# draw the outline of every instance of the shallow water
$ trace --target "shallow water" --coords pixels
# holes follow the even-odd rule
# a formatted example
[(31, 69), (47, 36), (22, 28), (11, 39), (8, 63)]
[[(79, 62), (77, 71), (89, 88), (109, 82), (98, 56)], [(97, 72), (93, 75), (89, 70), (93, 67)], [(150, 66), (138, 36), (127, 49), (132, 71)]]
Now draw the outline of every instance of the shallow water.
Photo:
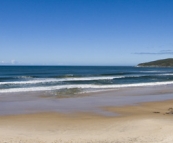
[(58, 112), (67, 114), (71, 113), (82, 112), (88, 112), (109, 116), (116, 116), (117, 114), (109, 112), (103, 110), (103, 107), (116, 106), (120, 106), (136, 104), (143, 102), (147, 102), (158, 101), (173, 99), (173, 90), (172, 85), (168, 86), (159, 86), (152, 88), (154, 87), (144, 87), (126, 88), (122, 89), (96, 93), (81, 94), (80, 96), (72, 98), (58, 98), (55, 96), (53, 96), (47, 92), (38, 92), (16, 93), (8, 93), (0, 94), (0, 115), (23, 114), (29, 113), (44, 112)]

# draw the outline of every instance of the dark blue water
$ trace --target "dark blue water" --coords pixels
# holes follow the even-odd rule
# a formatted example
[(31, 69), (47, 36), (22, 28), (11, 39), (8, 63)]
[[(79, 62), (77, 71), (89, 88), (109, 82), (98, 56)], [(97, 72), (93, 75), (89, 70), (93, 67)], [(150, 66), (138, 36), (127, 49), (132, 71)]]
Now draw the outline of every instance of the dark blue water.
[(67, 94), (90, 91), (107, 89), (127, 87), (142, 86), (151, 86), (158, 85), (173, 84), (173, 68), (152, 68), (120, 66), (0, 66), (0, 93), (9, 92), (35, 91), (56, 91), (60, 93)]

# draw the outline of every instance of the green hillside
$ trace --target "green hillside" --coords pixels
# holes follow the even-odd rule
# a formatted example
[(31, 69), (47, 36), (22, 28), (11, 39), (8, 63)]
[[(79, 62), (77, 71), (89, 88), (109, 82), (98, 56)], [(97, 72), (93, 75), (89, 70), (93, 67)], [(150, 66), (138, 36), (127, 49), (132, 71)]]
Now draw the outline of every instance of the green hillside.
[(143, 63), (138, 64), (139, 67), (173, 67), (173, 58), (167, 58), (169, 59), (165, 59), (153, 61), (149, 62)]

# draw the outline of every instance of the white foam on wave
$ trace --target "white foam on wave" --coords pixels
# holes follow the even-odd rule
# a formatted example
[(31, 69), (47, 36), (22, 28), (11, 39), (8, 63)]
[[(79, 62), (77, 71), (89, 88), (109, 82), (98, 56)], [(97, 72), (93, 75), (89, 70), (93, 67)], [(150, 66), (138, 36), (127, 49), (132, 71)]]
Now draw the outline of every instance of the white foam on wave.
[(12, 84), (32, 84), (45, 83), (56, 82), (71, 81), (83, 81), (98, 80), (110, 80), (116, 78), (123, 78), (126, 76), (106, 76), (108, 77), (104, 76), (106, 77), (90, 77), (74, 78), (61, 78), (57, 79), (55, 78), (39, 79), (26, 81), (22, 81), (6, 82), (0, 82), (0, 85), (4, 85), (9, 84), (7, 85)]
[[(108, 76), (92, 77), (78, 77), (72, 78), (74, 77), (70, 78), (48, 78), (40, 79), (36, 79), (25, 81), (18, 81), (4, 82), (0, 82), (0, 85), (7, 85), (20, 84), (18, 85), (23, 84), (32, 84), (47, 83), (58, 82), (73, 81), (84, 81), (99, 80), (107, 80), (118, 79), (123, 78), (134, 77), (138, 77), (149, 76), (147, 75), (126, 75), (122, 76)], [(170, 74), (157, 74), (154, 76), (166, 76), (173, 75), (173, 73), (168, 73)]]
[(30, 76), (18, 76), (15, 78), (22, 79), (32, 79), (34, 77)]
[(140, 71), (138, 72), (149, 73), (157, 73), (160, 72), (158, 73), (166, 72), (168, 71)]
[(173, 75), (173, 73), (168, 73), (164, 74), (160, 74), (160, 75), (171, 76)]
[(0, 92), (1, 93), (19, 92), (23, 92), (40, 91), (48, 91), (52, 90), (67, 89), (73, 88), (90, 89), (112, 89), (128, 87), (135, 87), (150, 86), (167, 85), (173, 84), (173, 81), (168, 81), (170, 82), (160, 82), (144, 83), (129, 84), (109, 85), (101, 85), (85, 84), (86, 85), (82, 84), (68, 85), (59, 85), (55, 86), (39, 87), (35, 87), (21, 88), (17, 88), (5, 89), (1, 89)]

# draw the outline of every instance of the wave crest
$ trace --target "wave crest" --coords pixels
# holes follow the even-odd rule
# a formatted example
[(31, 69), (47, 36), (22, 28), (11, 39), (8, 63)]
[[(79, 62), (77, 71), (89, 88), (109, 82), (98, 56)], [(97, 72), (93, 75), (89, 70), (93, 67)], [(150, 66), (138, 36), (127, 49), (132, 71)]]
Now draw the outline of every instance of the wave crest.
[(111, 85), (96, 85), (90, 84), (82, 85), (78, 84), (74, 85), (60, 85), (56, 86), (40, 87), (35, 87), (21, 88), (17, 88), (5, 89), (1, 89), (0, 92), (1, 93), (18, 92), (23, 92), (40, 91), (48, 91), (52, 90), (67, 89), (75, 88), (84, 89), (114, 89), (118, 88), (133, 87), (151, 86), (166, 85), (168, 85), (173, 84), (173, 81), (169, 81), (171, 82), (158, 82), (144, 83), (128, 84)]

